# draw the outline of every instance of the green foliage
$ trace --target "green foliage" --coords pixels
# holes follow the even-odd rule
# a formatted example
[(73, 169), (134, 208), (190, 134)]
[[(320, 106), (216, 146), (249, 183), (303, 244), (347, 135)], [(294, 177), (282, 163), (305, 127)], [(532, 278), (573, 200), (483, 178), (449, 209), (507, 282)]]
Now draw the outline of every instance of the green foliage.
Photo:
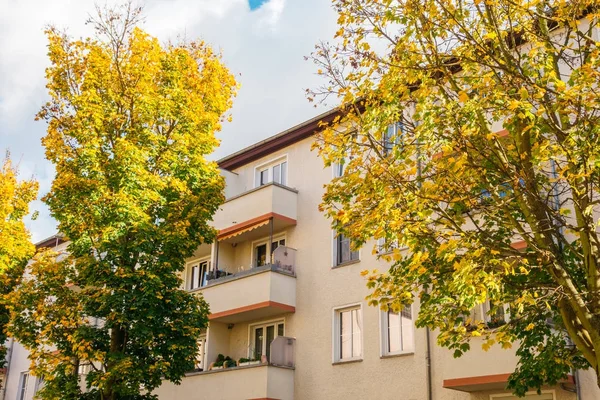
[[(422, 1), (334, 0), (339, 26), (335, 43), (319, 44), (313, 58), (327, 83), (309, 93), (310, 98), (336, 96), (341, 103), (340, 116), (322, 131), (315, 145), (327, 165), (344, 163), (344, 175), (328, 183), (321, 207), (336, 227), (358, 248), (373, 238), (399, 243), (392, 253), (380, 256), (393, 263), (388, 272), (365, 271), (372, 305), (397, 307), (413, 302), (415, 293), (421, 305), (416, 325), (438, 330), (437, 343), (453, 350), (456, 357), (471, 349), (472, 338), (482, 339), (484, 350), (496, 342), (506, 349), (517, 343), (520, 362), (509, 382), (518, 395), (545, 383), (554, 384), (572, 368), (593, 367), (600, 381), (600, 239), (598, 235), (600, 156), (600, 50), (594, 38), (597, 33), (598, 9), (595, 1), (484, 1), (428, 0)], [(497, 305), (485, 318), (470, 318), (470, 311), (488, 300)], [(503, 303), (510, 307), (510, 321), (504, 325), (491, 320)], [(554, 329), (546, 327), (547, 318), (555, 320)], [(402, 128), (391, 132), (387, 128), (399, 123)]]
[[(219, 143), (214, 134), (220, 127), (224, 114), (230, 107), (238, 85), (217, 54), (202, 42), (163, 45), (136, 26), (141, 12), (130, 4), (116, 9), (99, 9), (98, 18), (91, 21), (97, 32), (96, 38), (75, 41), (53, 28), (48, 29), (50, 66), (46, 71), (50, 99), (37, 116), (48, 122), (48, 134), (43, 140), (47, 157), (56, 166), (56, 177), (45, 199), (63, 234), (69, 239), (68, 256), (46, 252), (38, 255), (31, 266), (31, 274), (12, 297), (12, 334), (31, 351), (34, 374), (44, 376), (46, 384), (40, 395), (45, 399), (97, 398), (108, 399), (150, 399), (162, 380), (177, 382), (194, 366), (198, 337), (208, 321), (208, 307), (201, 296), (193, 296), (180, 288), (185, 259), (202, 243), (212, 242), (216, 232), (208, 224), (223, 199), (224, 182), (215, 163), (205, 159)], [(85, 393), (79, 391), (78, 367), (86, 364)]]
[(34, 253), (35, 249), (31, 241), (23, 220), (29, 211), (29, 203), (37, 197), (38, 184), (34, 181), (17, 181), (18, 170), (12, 166), (8, 154), (0, 167), (0, 368), (5, 368), (6, 349), (4, 345), (7, 339), (6, 328), (9, 318), (9, 312), (6, 302), (6, 297), (20, 281), (26, 265)]

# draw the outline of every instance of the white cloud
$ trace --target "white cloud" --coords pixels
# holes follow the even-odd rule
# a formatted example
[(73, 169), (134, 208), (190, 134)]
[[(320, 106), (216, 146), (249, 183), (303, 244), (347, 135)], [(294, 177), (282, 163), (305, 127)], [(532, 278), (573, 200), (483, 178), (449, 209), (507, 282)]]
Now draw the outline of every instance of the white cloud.
[[(213, 157), (221, 157), (281, 131), (323, 111), (313, 109), (304, 96), (304, 88), (316, 86), (318, 80), (310, 63), (303, 60), (313, 49), (318, 40), (333, 37), (336, 17), (328, 0), (271, 0), (251, 12), (247, 0), (147, 0), (145, 7), (146, 21), (143, 27), (146, 31), (164, 41), (185, 35), (189, 39), (202, 38), (223, 52), (225, 62), (241, 83), (242, 87), (232, 109), (233, 122), (225, 125), (219, 136), (223, 143)], [(22, 160), (23, 168), (40, 180), (43, 194), (49, 189), (54, 169), (45, 159), (40, 140), (45, 133), (45, 123), (33, 121), (33, 117), (46, 99), (44, 69), (47, 65), (46, 42), (43, 30), (48, 23), (67, 28), (73, 36), (87, 36), (92, 34), (90, 27), (84, 24), (88, 14), (94, 12), (94, 0), (21, 0), (23, 1), (4, 1), (0, 15), (0, 153), (10, 148), (13, 158)], [(40, 211), (40, 218), (28, 224), (36, 241), (55, 233), (55, 224), (44, 205), (38, 202), (32, 207)]]

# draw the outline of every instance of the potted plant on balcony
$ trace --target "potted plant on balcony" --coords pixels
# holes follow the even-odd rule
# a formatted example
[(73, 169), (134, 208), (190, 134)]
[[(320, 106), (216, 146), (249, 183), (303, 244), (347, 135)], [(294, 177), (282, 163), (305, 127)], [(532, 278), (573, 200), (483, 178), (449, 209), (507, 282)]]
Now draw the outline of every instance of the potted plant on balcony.
[(224, 361), (223, 366), (224, 368), (228, 368), (237, 367), (237, 362), (229, 357), (230, 356), (227, 356)]
[(216, 361), (211, 364), (209, 368), (209, 370), (212, 370), (223, 369), (223, 366), (226, 358), (222, 355), (224, 354), (219, 354), (217, 357)]
[(238, 362), (238, 366), (240, 366), (255, 365), (260, 364), (260, 360), (255, 359), (254, 357), (250, 358), (247, 358), (241, 357)]

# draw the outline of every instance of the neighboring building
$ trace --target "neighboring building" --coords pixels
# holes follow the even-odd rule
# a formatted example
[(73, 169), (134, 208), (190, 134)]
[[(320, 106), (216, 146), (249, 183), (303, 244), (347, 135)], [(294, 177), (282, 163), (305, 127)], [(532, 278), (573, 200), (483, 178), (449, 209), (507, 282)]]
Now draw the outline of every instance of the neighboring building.
[[(386, 313), (367, 305), (365, 298), (369, 292), (359, 271), (376, 267), (382, 271), (387, 266), (370, 251), (375, 243), (368, 243), (361, 251), (352, 252), (345, 237), (336, 237), (328, 221), (318, 209), (325, 184), (341, 171), (339, 167), (326, 168), (311, 147), (320, 121), (330, 121), (336, 114), (333, 110), (220, 160), (219, 164), (226, 179), (226, 201), (215, 216), (214, 225), (219, 232), (217, 241), (211, 245), (202, 244), (187, 263), (183, 278), (186, 290), (203, 295), (211, 307), (210, 324), (205, 335), (200, 338), (197, 371), (187, 374), (180, 385), (166, 383), (156, 391), (160, 399), (284, 400), (351, 399), (456, 400), (513, 400), (503, 388), (517, 361), (514, 350), (503, 350), (496, 346), (485, 353), (474, 339), (471, 351), (459, 359), (454, 359), (451, 351), (436, 346), (435, 334), (413, 327), (419, 309), (418, 301), (398, 314)], [(30, 400), (38, 382), (27, 375), (26, 351), (15, 343), (8, 375), (7, 400)], [(577, 400), (573, 376), (560, 386), (544, 388), (542, 395), (529, 395), (526, 400)], [(593, 373), (579, 372), (580, 400), (600, 399)], [(237, 367), (217, 369), (214, 365), (219, 354), (236, 359), (258, 359)], [(486, 313), (484, 305), (477, 313)]]

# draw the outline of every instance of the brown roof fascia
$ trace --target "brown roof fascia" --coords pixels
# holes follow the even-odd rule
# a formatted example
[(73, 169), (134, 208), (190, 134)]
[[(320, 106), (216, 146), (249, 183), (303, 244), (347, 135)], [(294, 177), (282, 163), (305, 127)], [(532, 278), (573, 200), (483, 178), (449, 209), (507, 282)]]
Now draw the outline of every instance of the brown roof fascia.
[(36, 249), (47, 248), (52, 248), (66, 242), (66, 239), (62, 236), (58, 235), (54, 235), (50, 237), (39, 242), (35, 244)]
[(341, 116), (342, 112), (336, 108), (278, 134), (261, 142), (255, 144), (218, 161), (219, 167), (228, 170), (233, 170), (267, 155), (311, 136), (322, 129), (322, 125), (331, 123), (337, 116)]

